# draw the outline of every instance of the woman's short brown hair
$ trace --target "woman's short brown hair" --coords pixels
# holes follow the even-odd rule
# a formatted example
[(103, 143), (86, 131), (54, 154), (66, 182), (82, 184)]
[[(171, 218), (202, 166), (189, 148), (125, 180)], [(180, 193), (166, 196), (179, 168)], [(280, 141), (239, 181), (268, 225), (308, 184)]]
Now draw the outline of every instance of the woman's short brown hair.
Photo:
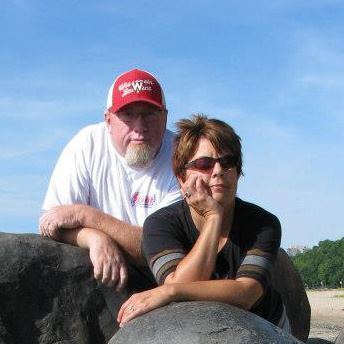
[(182, 119), (176, 123), (177, 129), (177, 134), (175, 138), (174, 150), (172, 159), (174, 174), (184, 180), (185, 173), (185, 166), (194, 154), (199, 140), (203, 137), (209, 140), (219, 154), (223, 152), (232, 154), (236, 162), (236, 167), (238, 175), (242, 175), (242, 163), (241, 140), (232, 127), (221, 120), (209, 118), (202, 114), (196, 114), (191, 117), (191, 119)]

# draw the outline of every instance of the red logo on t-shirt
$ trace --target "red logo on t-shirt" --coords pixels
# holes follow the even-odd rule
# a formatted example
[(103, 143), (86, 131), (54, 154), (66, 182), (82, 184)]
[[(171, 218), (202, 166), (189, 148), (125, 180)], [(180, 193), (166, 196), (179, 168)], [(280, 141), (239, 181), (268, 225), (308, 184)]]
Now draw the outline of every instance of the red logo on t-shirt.
[(132, 195), (131, 200), (131, 205), (134, 206), (138, 206), (148, 208), (153, 206), (156, 200), (155, 195), (149, 196), (151, 195), (142, 195), (141, 193), (137, 192), (136, 192)]

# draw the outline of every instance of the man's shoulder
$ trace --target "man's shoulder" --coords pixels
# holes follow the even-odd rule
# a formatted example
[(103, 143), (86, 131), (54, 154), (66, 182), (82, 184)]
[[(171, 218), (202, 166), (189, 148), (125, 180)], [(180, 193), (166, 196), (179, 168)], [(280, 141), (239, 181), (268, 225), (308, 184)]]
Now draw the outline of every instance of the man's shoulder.
[(80, 148), (92, 144), (92, 142), (101, 142), (104, 138), (106, 134), (106, 130), (105, 123), (100, 122), (102, 123), (92, 124), (84, 127), (79, 130), (73, 137), (69, 142), (69, 146), (76, 146)]
[(79, 130), (70, 140), (64, 148), (61, 154), (60, 159), (68, 157), (75, 159), (76, 156), (83, 157), (97, 152), (98, 151), (102, 152), (107, 144), (107, 132), (104, 123), (99, 123), (86, 126)]
[(86, 137), (93, 136), (104, 135), (106, 132), (106, 127), (104, 122), (99, 122), (101, 123), (91, 124), (86, 126), (80, 129), (78, 133), (77, 132), (76, 137)]

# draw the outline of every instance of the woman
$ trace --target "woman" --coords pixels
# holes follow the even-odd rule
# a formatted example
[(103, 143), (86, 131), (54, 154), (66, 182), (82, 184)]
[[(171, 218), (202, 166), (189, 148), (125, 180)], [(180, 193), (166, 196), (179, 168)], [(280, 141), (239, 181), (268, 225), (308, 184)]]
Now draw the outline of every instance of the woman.
[(173, 159), (173, 167), (184, 195), (184, 200), (161, 209), (148, 217), (144, 224), (143, 247), (146, 259), (159, 285), (157, 288), (134, 295), (123, 304), (118, 314), (120, 326), (139, 315), (174, 301), (191, 300), (203, 300), (224, 302), (250, 311), (289, 331), (289, 325), (280, 295), (271, 287), (270, 275), (279, 248), (281, 235), (280, 223), (276, 217), (260, 207), (242, 200), (236, 197), (238, 180), (242, 172), (242, 158), (240, 138), (229, 125), (219, 120), (208, 118), (202, 115), (197, 115), (190, 119), (185, 119), (177, 123), (178, 130), (176, 138)]

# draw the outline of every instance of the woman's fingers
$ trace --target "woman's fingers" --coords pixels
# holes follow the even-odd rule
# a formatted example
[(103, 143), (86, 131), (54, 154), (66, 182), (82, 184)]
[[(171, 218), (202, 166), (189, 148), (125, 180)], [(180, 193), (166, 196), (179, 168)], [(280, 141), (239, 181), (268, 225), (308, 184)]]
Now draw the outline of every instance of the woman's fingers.
[(138, 309), (131, 307), (127, 307), (122, 317), (122, 319), (119, 325), (121, 327), (126, 323), (140, 315), (141, 315), (147, 312), (149, 310)]
[(170, 298), (168, 294), (165, 286), (161, 286), (156, 288), (132, 295), (122, 306), (118, 314), (117, 320), (121, 328), (126, 322), (127, 322), (133, 319), (138, 316), (146, 313), (152, 310), (165, 305), (170, 302)]
[(118, 313), (117, 318), (117, 322), (120, 323), (122, 322), (123, 315), (126, 308), (129, 303), (130, 301), (131, 303), (131, 296), (128, 300), (123, 303)]
[(194, 205), (198, 204), (205, 203), (210, 196), (211, 198), (211, 194), (205, 184), (202, 177), (200, 176), (195, 175), (191, 175), (186, 183), (184, 184), (183, 189), (184, 195), (187, 199), (189, 205)]
[(181, 186), (182, 190), (184, 193), (188, 191), (189, 192), (191, 192), (195, 190), (195, 184), (197, 177), (197, 175), (195, 174), (191, 174), (187, 179)]
[(209, 196), (210, 196), (209, 188), (205, 183), (202, 177), (201, 176), (197, 176), (199, 177), (196, 180), (195, 185), (196, 191), (204, 195)]
[(118, 323), (119, 321), (119, 326), (121, 327), (127, 322), (138, 316), (148, 311), (144, 311), (143, 307), (140, 307), (140, 298), (145, 296), (141, 293), (139, 294), (135, 294), (130, 297), (127, 301), (123, 303), (120, 309), (117, 318)]

